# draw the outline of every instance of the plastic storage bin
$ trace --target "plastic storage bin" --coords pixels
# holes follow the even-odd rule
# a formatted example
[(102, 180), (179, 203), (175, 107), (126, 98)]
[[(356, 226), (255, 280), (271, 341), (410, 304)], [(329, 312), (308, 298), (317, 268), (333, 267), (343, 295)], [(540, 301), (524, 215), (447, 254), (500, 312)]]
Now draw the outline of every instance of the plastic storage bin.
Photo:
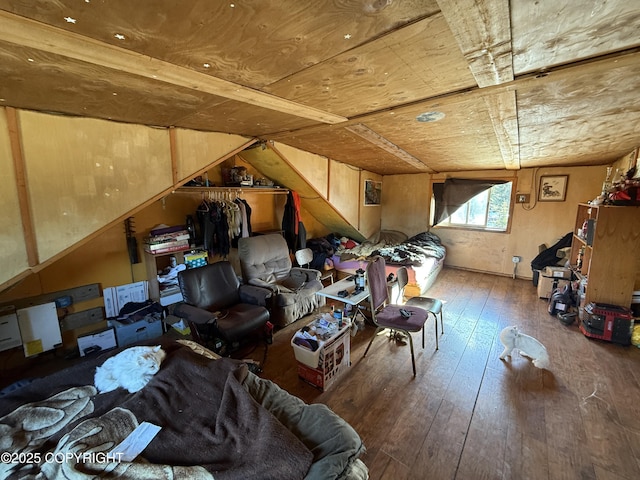
[(128, 324), (115, 320), (108, 320), (108, 326), (115, 329), (117, 343), (119, 347), (126, 346), (141, 341), (158, 337), (162, 335), (162, 320), (147, 321), (145, 318), (134, 323)]
[(298, 376), (307, 382), (323, 391), (331, 387), (331, 385), (347, 371), (350, 366), (350, 324), (346, 321), (344, 326), (333, 336), (324, 341), (321, 341), (317, 350), (313, 351), (303, 346), (294, 343), (295, 336), (292, 338), (291, 343), (298, 366)]

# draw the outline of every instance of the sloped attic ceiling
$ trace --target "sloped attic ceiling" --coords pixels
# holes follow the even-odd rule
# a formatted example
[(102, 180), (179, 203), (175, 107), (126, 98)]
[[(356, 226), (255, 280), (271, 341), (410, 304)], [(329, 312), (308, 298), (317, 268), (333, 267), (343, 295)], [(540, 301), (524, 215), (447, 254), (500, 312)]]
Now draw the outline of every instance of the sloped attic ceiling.
[(640, 115), (640, 3), (623, 0), (598, 0), (586, 3), (573, 0), (406, 0), (320, 1), (278, 0), (250, 0), (238, 2), (211, 0), (158, 0), (147, 2), (84, 0), (0, 0), (0, 105), (145, 124), (230, 133), (276, 141), (380, 174), (607, 164), (640, 145), (639, 123)]

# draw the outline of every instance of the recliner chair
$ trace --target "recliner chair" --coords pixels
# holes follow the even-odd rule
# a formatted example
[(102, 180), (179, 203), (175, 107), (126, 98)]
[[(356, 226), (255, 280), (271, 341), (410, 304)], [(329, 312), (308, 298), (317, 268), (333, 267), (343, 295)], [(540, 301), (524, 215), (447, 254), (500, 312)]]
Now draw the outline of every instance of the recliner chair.
[(217, 351), (216, 345), (209, 344), (213, 338), (221, 338), (226, 344), (225, 354), (240, 345), (243, 341), (259, 335), (268, 335), (266, 325), (270, 316), (266, 306), (271, 293), (265, 289), (241, 284), (229, 261), (222, 261), (199, 267), (178, 272), (178, 281), (184, 301), (176, 305), (173, 312), (175, 316), (185, 319), (189, 324), (194, 340)]
[(318, 270), (299, 267), (293, 267), (288, 246), (284, 237), (278, 234), (271, 234), (240, 238), (238, 242), (238, 252), (243, 279), (246, 284), (252, 285), (268, 289), (272, 294), (269, 305), (271, 317), (271, 322), (278, 326), (283, 327), (303, 317), (326, 303), (326, 299), (315, 294), (324, 287), (320, 280), (321, 274)]

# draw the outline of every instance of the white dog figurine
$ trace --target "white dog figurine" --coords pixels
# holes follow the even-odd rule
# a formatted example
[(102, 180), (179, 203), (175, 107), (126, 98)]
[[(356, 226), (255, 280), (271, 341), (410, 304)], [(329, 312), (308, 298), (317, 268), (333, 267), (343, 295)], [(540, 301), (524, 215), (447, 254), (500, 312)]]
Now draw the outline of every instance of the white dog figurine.
[(510, 326), (503, 329), (500, 334), (500, 340), (505, 347), (499, 359), (504, 359), (513, 353), (519, 351), (521, 355), (531, 358), (535, 367), (543, 369), (549, 367), (549, 357), (546, 349), (543, 344), (533, 337), (520, 332), (516, 326)]

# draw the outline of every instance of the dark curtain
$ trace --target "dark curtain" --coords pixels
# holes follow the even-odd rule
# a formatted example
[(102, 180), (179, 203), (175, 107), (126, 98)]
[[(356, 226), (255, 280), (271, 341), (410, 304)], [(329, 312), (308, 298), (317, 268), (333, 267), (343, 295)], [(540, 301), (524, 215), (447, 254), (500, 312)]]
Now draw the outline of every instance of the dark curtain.
[(433, 183), (433, 192), (435, 200), (435, 206), (434, 225), (436, 225), (454, 213), (459, 208), (468, 201), (481, 192), (499, 184), (507, 183), (507, 180), (487, 180), (447, 178), (444, 183)]

